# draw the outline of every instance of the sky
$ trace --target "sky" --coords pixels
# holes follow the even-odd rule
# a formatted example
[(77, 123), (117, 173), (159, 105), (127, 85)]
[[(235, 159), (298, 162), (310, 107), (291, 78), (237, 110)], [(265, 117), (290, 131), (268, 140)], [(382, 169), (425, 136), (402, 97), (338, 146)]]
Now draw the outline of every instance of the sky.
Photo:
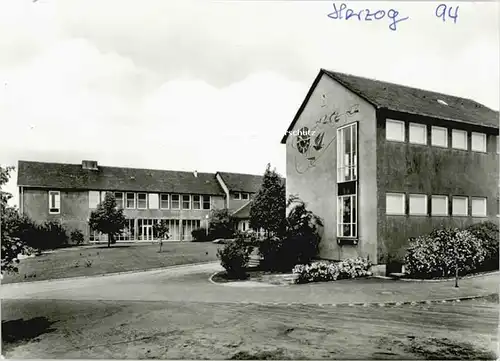
[[(346, 6), (356, 12), (363, 9), (399, 11), (398, 19), (410, 17), (397, 23), (395, 32), (389, 28), (392, 20), (386, 17), (372, 22), (328, 17), (342, 2), (320, 1), (96, 0), (1, 0), (0, 8), (0, 165), (17, 165), (18, 160), (81, 163), (82, 159), (97, 160), (100, 165), (210, 172), (223, 171), (262, 174), (268, 162), (281, 174), (285, 174), (285, 148), (280, 142), (320, 68), (343, 72), (474, 99), (495, 110), (499, 109), (499, 7), (496, 2), (470, 2), (444, 3), (452, 16), (459, 6), (457, 19), (436, 17), (436, 7), (441, 3), (429, 1), (345, 2)], [(16, 173), (4, 189), (15, 194), (11, 204), (17, 204)]]

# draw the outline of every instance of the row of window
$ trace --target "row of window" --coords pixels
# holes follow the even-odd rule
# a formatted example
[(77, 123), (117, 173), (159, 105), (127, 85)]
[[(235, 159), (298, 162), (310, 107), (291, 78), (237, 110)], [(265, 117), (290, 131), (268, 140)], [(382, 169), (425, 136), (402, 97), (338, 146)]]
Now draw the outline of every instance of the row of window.
[(236, 192), (232, 193), (232, 199), (237, 200), (249, 200), (250, 198), (250, 193), (240, 192)]
[[(169, 194), (145, 193), (123, 192), (114, 192), (115, 199), (119, 208), (132, 209), (154, 209), (191, 210), (211, 210), (211, 197), (207, 195), (191, 195)], [(107, 192), (89, 191), (89, 209), (97, 208), (97, 205), (104, 200), (105, 194)]]
[[(431, 195), (430, 210), (429, 213), (427, 195), (423, 194), (409, 194), (408, 198), (409, 200), (408, 215), (423, 215), (444, 216), (469, 216), (469, 197), (463, 196), (452, 196), (451, 209), (449, 211), (449, 205), (448, 196), (444, 195)], [(386, 214), (391, 215), (406, 215), (406, 194), (402, 193), (386, 193)], [(487, 217), (487, 199), (483, 197), (471, 197), (471, 210), (470, 215), (474, 217)]]
[[(392, 141), (405, 142), (405, 122), (391, 119), (386, 119), (386, 139)], [(428, 144), (427, 127), (425, 124), (413, 123), (409, 123), (409, 143), (426, 145)], [(448, 129), (443, 127), (431, 126), (431, 145), (441, 147), (448, 148)], [(468, 150), (468, 138), (467, 131), (462, 130), (452, 129), (451, 140), (451, 148), (455, 149)], [(485, 133), (471, 132), (471, 150), (479, 152), (487, 152), (487, 137)], [(497, 154), (499, 151), (499, 142), (497, 137)]]

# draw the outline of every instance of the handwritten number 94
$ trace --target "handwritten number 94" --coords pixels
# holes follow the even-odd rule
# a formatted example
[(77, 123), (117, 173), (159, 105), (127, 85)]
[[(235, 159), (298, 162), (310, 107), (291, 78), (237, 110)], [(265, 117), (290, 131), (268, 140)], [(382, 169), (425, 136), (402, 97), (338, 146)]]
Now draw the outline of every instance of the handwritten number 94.
[(454, 7), (450, 6), (449, 7), (445, 4), (441, 4), (436, 7), (435, 13), (436, 17), (441, 18), (442, 18), (443, 22), (444, 22), (448, 19), (446, 18), (452, 19), (454, 23), (456, 23), (458, 18), (458, 14), (459, 6)]

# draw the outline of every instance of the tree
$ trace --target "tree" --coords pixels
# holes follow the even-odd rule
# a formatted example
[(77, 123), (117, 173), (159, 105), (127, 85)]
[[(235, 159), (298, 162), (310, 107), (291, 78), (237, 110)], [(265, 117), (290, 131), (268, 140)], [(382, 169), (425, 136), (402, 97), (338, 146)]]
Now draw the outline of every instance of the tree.
[(217, 209), (212, 211), (210, 215), (209, 222), (209, 238), (213, 240), (218, 238), (227, 239), (233, 238), (235, 231), (236, 219), (230, 214), (229, 209), (226, 208), (222, 209)]
[(18, 254), (28, 254), (28, 246), (20, 239), (13, 235), (15, 225), (19, 223), (17, 221), (20, 217), (19, 213), (15, 207), (8, 206), (8, 200), (13, 197), (11, 194), (2, 190), (2, 187), (7, 183), (10, 178), (10, 173), (15, 167), (6, 167), (4, 168), (0, 166), (0, 230), (1, 252), (1, 273), (8, 272), (18, 272), (17, 263), (19, 263)]
[(110, 247), (111, 243), (115, 243), (114, 240), (115, 235), (120, 233), (125, 228), (126, 220), (122, 209), (117, 208), (115, 197), (111, 192), (107, 192), (104, 201), (99, 204), (96, 210), (92, 211), (89, 220), (89, 225), (91, 229), (108, 235), (108, 247)]
[(281, 234), (284, 229), (284, 224), (286, 205), (286, 194), (285, 185), (282, 177), (277, 173), (275, 169), (271, 170), (271, 166), (269, 163), (264, 174), (262, 185), (252, 202), (250, 212), (250, 227), (255, 230), (264, 229), (268, 237), (271, 234)]
[(157, 236), (159, 238), (159, 242), (160, 246), (159, 253), (161, 253), (162, 249), (163, 242), (164, 238), (166, 240), (170, 239), (168, 234), (169, 232), (168, 222), (164, 219), (154, 223), (153, 227), (153, 231)]

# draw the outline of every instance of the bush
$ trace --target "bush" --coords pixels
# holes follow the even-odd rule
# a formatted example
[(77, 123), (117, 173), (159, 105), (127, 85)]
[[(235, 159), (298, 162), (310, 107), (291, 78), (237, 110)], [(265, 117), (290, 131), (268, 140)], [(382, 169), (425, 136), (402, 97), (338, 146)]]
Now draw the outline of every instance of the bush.
[(270, 270), (283, 271), (290, 270), (297, 264), (308, 264), (318, 253), (320, 240), (319, 227), (323, 226), (321, 219), (306, 209), (304, 202), (295, 197), (291, 197), (288, 202), (288, 207), (291, 208), (285, 220), (285, 229), (283, 237), (272, 236), (264, 238), (259, 247), (259, 252), (263, 259), (262, 266)]
[(234, 237), (235, 230), (234, 232), (236, 222), (234, 218), (230, 213), (228, 209), (222, 209), (218, 210), (212, 210), (209, 221), (209, 240), (220, 239), (218, 238), (226, 239), (230, 239)]
[(318, 282), (325, 281), (334, 281), (338, 279), (346, 279), (370, 276), (369, 268), (371, 267), (371, 263), (367, 260), (362, 258), (357, 258), (355, 259), (347, 259), (337, 263), (327, 262), (324, 261), (314, 262), (309, 265), (300, 264), (295, 266), (292, 273), (299, 275), (296, 281), (298, 283)]
[(209, 238), (208, 238), (206, 229), (202, 228), (197, 228), (192, 231), (191, 234), (194, 242), (202, 242), (209, 241)]
[(245, 268), (248, 263), (253, 247), (243, 238), (239, 238), (234, 241), (224, 245), (225, 246), (217, 251), (217, 255), (221, 262), (222, 267), (226, 270), (227, 276), (234, 279), (242, 279), (246, 278)]
[(70, 236), (71, 238), (72, 243), (76, 245), (80, 245), (83, 244), (84, 240), (84, 236), (82, 232), (78, 229), (76, 229), (72, 231)]
[(478, 267), (478, 271), (484, 271), (499, 270), (499, 228), (494, 222), (486, 222), (474, 224), (466, 228), (469, 231), (480, 241), (486, 253), (485, 258), (482, 264)]
[(68, 245), (69, 238), (63, 226), (59, 222), (53, 221), (47, 221), (40, 226), (41, 233), (41, 238), (37, 248), (42, 249), (54, 249), (64, 247)]
[(408, 274), (413, 277), (420, 278), (428, 278), (452, 276), (455, 275), (455, 264), (458, 263), (459, 274), (463, 275), (477, 270), (480, 265), (483, 261), (486, 253), (480, 241), (469, 230), (447, 229), (433, 231), (430, 235), (410, 239), (409, 246), (405, 256), (405, 267)]

